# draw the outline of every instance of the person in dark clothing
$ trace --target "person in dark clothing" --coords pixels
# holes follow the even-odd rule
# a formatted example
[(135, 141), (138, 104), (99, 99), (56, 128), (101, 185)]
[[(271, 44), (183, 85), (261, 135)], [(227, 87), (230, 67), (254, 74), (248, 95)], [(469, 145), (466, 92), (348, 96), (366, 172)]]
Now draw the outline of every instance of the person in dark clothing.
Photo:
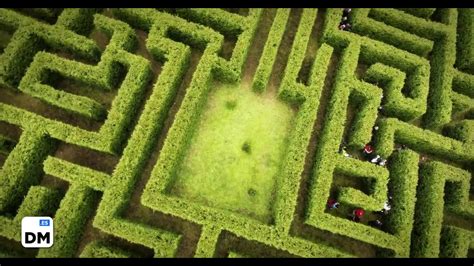
[(376, 219), (376, 220), (371, 221), (370, 220), (368, 224), (373, 227), (379, 228), (379, 229), (381, 228), (383, 224), (380, 220)]
[(351, 8), (344, 8), (343, 11), (343, 15), (345, 16), (349, 16), (349, 15), (352, 10)]

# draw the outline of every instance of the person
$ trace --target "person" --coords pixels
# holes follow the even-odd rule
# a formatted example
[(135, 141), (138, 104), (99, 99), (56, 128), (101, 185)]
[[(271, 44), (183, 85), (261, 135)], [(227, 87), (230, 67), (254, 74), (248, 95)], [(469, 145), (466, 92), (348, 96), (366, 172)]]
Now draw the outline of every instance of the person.
[(385, 202), (383, 207), (382, 210), (377, 212), (378, 213), (384, 215), (388, 214), (388, 213), (391, 209), (391, 204), (392, 196), (389, 195), (388, 198), (389, 199)]
[(347, 16), (343, 16), (341, 20), (343, 23), (348, 21), (348, 17)]
[(346, 150), (346, 146), (344, 146), (342, 147), (340, 152), (346, 157), (351, 157), (351, 156)]
[(367, 155), (365, 156), (372, 154), (374, 150), (374, 149), (370, 144), (366, 144), (364, 147), (363, 151), (364, 155)]
[(380, 229), (382, 226), (383, 225), (381, 221), (377, 219), (372, 221), (369, 221), (368, 225), (369, 224), (371, 226), (375, 227)]
[(339, 27), (340, 30), (344, 30), (346, 27), (346, 25), (344, 24), (340, 24)]
[(327, 208), (330, 209), (337, 209), (339, 206), (339, 202), (338, 202), (334, 199), (329, 199), (327, 202)]
[(398, 148), (397, 146), (397, 151), (400, 152), (400, 151), (405, 149), (408, 147), (404, 144), (400, 145)]
[(378, 126), (374, 126), (374, 130), (376, 131), (380, 129), (379, 128)]
[(370, 159), (371, 164), (372, 163), (376, 163), (377, 164), (382, 160), (380, 155), (376, 155)]
[(382, 159), (382, 157), (378, 163), (380, 166), (385, 166), (387, 161), (386, 159)]
[(362, 217), (364, 216), (365, 212), (366, 211), (361, 208), (358, 208), (354, 209), (354, 210), (352, 214), (352, 220), (356, 222), (359, 222)]
[(344, 8), (343, 10), (343, 14), (344, 16), (348, 16), (352, 10), (351, 8)]
[(352, 27), (353, 26), (349, 23), (344, 24), (346, 25), (345, 30), (350, 31), (351, 31)]

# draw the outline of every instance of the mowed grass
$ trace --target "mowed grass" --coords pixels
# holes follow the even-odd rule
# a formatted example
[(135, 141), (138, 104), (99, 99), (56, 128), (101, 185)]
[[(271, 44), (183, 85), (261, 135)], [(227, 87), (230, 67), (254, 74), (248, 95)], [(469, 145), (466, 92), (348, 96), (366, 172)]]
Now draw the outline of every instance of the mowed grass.
[(171, 187), (170, 193), (194, 202), (213, 207), (237, 212), (265, 222), (271, 222), (272, 205), (276, 183), (288, 140), (288, 134), (291, 129), (294, 112), (289, 106), (277, 99), (275, 93), (268, 92), (261, 94), (257, 94), (251, 91), (248, 85), (219, 85), (211, 91), (201, 118), (188, 150), (181, 164), (178, 168), (175, 180)]

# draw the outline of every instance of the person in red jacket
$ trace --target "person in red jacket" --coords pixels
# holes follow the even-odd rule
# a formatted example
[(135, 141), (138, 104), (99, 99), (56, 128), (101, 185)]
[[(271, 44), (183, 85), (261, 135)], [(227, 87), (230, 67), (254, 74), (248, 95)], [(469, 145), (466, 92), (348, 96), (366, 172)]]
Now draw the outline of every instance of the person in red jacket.
[(372, 159), (374, 153), (374, 149), (371, 144), (367, 143), (364, 147), (362, 151), (365, 158), (369, 160)]
[(352, 214), (352, 220), (356, 222), (359, 222), (361, 218), (365, 215), (365, 210), (361, 208), (358, 208), (354, 209), (354, 210)]

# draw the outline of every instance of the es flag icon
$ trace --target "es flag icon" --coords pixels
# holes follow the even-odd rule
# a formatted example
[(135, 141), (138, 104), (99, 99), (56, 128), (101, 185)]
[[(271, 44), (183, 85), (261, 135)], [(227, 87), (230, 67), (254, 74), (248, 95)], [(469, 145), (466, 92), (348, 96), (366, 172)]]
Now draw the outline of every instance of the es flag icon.
[(48, 217), (23, 217), (21, 224), (21, 239), (23, 247), (28, 248), (48, 248), (53, 245), (54, 237), (54, 226), (52, 218)]

